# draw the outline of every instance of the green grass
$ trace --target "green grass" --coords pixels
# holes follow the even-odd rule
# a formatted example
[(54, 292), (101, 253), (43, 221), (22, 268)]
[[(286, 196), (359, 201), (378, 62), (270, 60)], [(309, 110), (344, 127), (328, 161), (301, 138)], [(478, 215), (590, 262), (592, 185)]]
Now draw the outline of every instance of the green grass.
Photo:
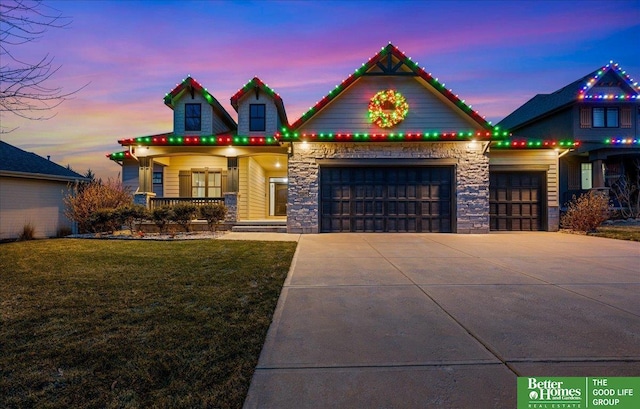
[(589, 233), (589, 235), (623, 240), (640, 241), (640, 226), (602, 226), (597, 228), (596, 232)]
[(84, 240), (59, 239), (3, 244), (0, 249), (0, 408), (189, 408), (193, 407), (230, 408), (242, 406), (296, 244), (288, 242), (243, 242), (200, 240), (173, 242)]

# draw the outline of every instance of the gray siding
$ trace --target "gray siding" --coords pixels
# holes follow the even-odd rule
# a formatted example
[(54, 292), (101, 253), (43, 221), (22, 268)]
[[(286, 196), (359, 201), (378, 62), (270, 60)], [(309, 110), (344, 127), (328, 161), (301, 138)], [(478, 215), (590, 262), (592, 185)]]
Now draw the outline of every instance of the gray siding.
[(66, 228), (71, 229), (72, 224), (64, 214), (65, 207), (63, 199), (68, 193), (68, 182), (53, 181), (23, 178), (2, 177), (0, 179), (0, 232), (0, 240), (13, 239), (18, 237), (26, 224), (32, 224), (35, 229), (35, 238), (55, 237), (60, 228)]
[(568, 107), (556, 113), (539, 120), (534, 123), (513, 131), (514, 137), (543, 138), (548, 139), (570, 139), (574, 131), (574, 121), (580, 118), (574, 119), (574, 115), (579, 115), (579, 111), (576, 111), (575, 108)]
[[(244, 136), (271, 136), (278, 132), (280, 126), (281, 126), (276, 106), (273, 98), (261, 90), (257, 99), (254, 91), (250, 91), (238, 101), (238, 134)], [(250, 104), (265, 104), (265, 117), (265, 132), (250, 132)]]
[[(573, 109), (574, 118), (572, 131), (575, 139), (582, 141), (587, 141), (602, 142), (606, 139), (612, 137), (621, 138), (636, 137), (640, 136), (639, 127), (640, 117), (639, 112), (640, 106), (640, 102), (619, 103), (613, 102), (606, 102), (586, 101), (580, 104), (576, 104)], [(622, 109), (626, 107), (631, 109), (631, 128), (625, 128), (620, 127), (614, 128), (580, 128), (580, 109), (583, 107), (589, 108), (598, 107), (615, 107), (619, 108), (619, 114), (621, 114)], [(621, 121), (620, 115), (618, 120)]]
[(123, 185), (131, 190), (131, 192), (135, 192), (139, 186), (139, 166), (137, 161), (130, 159), (132, 160), (126, 160), (122, 168), (122, 177)]
[[(364, 132), (371, 133), (445, 131), (455, 131), (483, 129), (478, 124), (429, 86), (414, 77), (389, 76), (373, 77), (365, 77), (360, 79), (335, 100), (328, 105), (313, 118), (303, 125), (299, 131), (301, 133), (313, 132), (317, 133), (330, 131), (335, 132)], [(394, 127), (383, 129), (378, 127), (370, 122), (368, 116), (368, 105), (370, 100), (377, 92), (386, 89), (398, 90), (406, 99), (409, 105), (409, 109), (406, 119)]]
[(222, 133), (230, 131), (229, 127), (225, 125), (219, 116), (214, 112), (213, 108), (202, 95), (196, 92), (192, 100), (190, 93), (184, 92), (180, 99), (175, 103), (174, 110), (174, 133), (179, 136), (187, 134), (185, 130), (185, 104), (190, 103), (201, 103), (201, 132), (188, 131), (188, 135), (205, 136)]

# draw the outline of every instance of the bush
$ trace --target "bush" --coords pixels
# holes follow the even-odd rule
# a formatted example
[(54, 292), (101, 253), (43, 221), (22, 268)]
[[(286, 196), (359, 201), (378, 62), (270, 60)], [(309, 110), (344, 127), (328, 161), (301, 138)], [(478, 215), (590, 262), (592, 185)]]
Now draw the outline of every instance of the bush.
[(155, 224), (159, 229), (160, 233), (166, 232), (166, 227), (169, 222), (173, 217), (173, 213), (172, 209), (168, 206), (163, 206), (155, 208), (151, 211), (151, 218)]
[(171, 218), (170, 220), (178, 224), (183, 227), (186, 232), (190, 232), (190, 227), (192, 220), (196, 217), (197, 211), (196, 205), (189, 203), (183, 203), (173, 206)]
[(142, 221), (148, 217), (148, 213), (146, 208), (141, 205), (132, 205), (118, 208), (117, 212), (120, 223), (126, 225), (129, 229), (132, 235), (133, 235), (135, 228), (136, 222), (139, 226)]
[(199, 208), (199, 217), (206, 220), (208, 225), (209, 230), (214, 231), (216, 230), (216, 226), (223, 220), (225, 219), (227, 213), (227, 209), (225, 205), (221, 203), (205, 204)]
[(564, 228), (584, 232), (589, 232), (593, 231), (603, 222), (609, 218), (610, 203), (607, 192), (600, 192), (592, 191), (584, 194), (577, 198), (574, 194), (572, 200), (568, 204), (568, 210), (561, 218), (561, 226)]
[(71, 228), (66, 226), (61, 226), (63, 227), (59, 227), (56, 233), (56, 237), (58, 238), (62, 238), (68, 236), (72, 234), (72, 230)]
[(18, 237), (17, 240), (20, 241), (34, 240), (35, 238), (35, 226), (30, 222), (26, 222), (23, 227), (23, 230)]
[(119, 207), (131, 205), (133, 200), (130, 190), (123, 185), (121, 181), (109, 178), (105, 183), (98, 181), (83, 184), (77, 183), (71, 186), (67, 195), (64, 199), (65, 207), (65, 214), (69, 219), (78, 223), (79, 232), (95, 231), (100, 229), (96, 226), (92, 226), (92, 220), (100, 219), (93, 214), (99, 209), (115, 209)]
[(91, 214), (88, 221), (90, 230), (95, 233), (104, 232), (112, 232), (116, 230), (120, 227), (119, 218), (118, 212), (114, 209), (110, 208), (102, 208), (98, 209)]

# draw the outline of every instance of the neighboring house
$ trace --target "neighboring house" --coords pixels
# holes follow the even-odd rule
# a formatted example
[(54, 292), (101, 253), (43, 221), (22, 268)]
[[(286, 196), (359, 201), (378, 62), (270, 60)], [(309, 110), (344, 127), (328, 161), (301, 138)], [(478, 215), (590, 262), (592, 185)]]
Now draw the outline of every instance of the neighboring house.
[(55, 236), (64, 231), (71, 232), (73, 225), (64, 214), (65, 207), (63, 201), (68, 192), (69, 185), (77, 181), (88, 180), (81, 175), (35, 154), (27, 152), (0, 140), (0, 240), (6, 240), (18, 238), (26, 225), (32, 225), (35, 229), (35, 237), (42, 238)]
[(165, 104), (175, 111), (173, 132), (118, 141), (128, 150), (107, 155), (123, 166), (123, 181), (137, 191), (136, 198), (152, 206), (188, 201), (199, 203), (222, 200), (229, 208), (229, 221), (239, 223), (279, 221), (292, 233), (345, 232), (437, 232), (486, 233), (490, 230), (557, 230), (559, 214), (557, 187), (558, 155), (572, 147), (574, 141), (551, 139), (533, 143), (511, 140), (508, 134), (491, 125), (461, 99), (390, 43), (360, 67), (299, 119), (289, 125), (281, 97), (256, 77), (231, 98), (231, 104), (238, 114), (237, 125), (209, 92), (189, 76), (165, 97)]
[(621, 177), (626, 174), (634, 184), (640, 171), (640, 86), (617, 64), (613, 62), (550, 94), (538, 94), (497, 124), (517, 136), (536, 139), (562, 136), (579, 142), (578, 146), (560, 158), (560, 202), (563, 207), (572, 197), (593, 189), (612, 188), (622, 181)]

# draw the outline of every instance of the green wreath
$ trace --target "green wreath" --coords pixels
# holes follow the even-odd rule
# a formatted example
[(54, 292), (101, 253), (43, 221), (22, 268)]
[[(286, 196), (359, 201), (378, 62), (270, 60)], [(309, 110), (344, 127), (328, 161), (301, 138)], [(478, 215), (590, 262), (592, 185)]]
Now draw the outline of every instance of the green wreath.
[(395, 126), (406, 118), (409, 108), (409, 106), (404, 96), (399, 92), (392, 90), (384, 90), (376, 93), (370, 100), (368, 108), (369, 119), (380, 128), (389, 128)]

